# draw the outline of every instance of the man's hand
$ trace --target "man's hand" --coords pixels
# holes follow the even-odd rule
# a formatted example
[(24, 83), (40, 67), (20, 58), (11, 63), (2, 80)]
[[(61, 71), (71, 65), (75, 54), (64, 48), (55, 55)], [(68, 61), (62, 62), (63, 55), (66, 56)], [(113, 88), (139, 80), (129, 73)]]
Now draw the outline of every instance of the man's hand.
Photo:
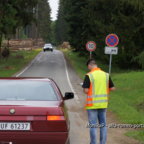
[(85, 94), (88, 94), (89, 90), (88, 88), (84, 88), (83, 91)]
[(111, 91), (115, 91), (115, 87), (112, 87), (108, 90)]

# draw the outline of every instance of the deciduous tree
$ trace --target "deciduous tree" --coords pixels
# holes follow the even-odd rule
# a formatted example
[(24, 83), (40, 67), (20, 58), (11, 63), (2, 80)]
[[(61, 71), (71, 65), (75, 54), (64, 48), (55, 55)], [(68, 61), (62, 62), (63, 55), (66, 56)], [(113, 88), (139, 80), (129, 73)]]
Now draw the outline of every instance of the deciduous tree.
[(38, 0), (24, 0), (26, 1), (20, 0), (1, 0), (0, 3), (0, 56), (1, 54), (1, 48), (2, 36), (5, 35), (11, 34), (15, 34), (16, 30), (17, 27), (21, 26), (25, 26), (29, 24), (33, 21), (37, 21), (36, 20), (33, 13), (33, 9), (36, 5), (38, 2)]

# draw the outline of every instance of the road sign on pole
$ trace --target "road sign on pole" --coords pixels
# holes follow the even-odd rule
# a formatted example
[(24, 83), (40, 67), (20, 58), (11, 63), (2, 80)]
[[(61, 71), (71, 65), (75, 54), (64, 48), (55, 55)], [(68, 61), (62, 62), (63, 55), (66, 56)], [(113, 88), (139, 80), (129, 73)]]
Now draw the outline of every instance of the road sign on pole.
[(87, 41), (86, 48), (89, 52), (90, 50), (90, 58), (92, 58), (92, 50), (93, 52), (96, 48), (96, 43), (92, 41), (89, 41), (88, 43)]
[(106, 44), (111, 47), (116, 47), (114, 46), (118, 45), (119, 41), (119, 39), (117, 35), (113, 34), (109, 34), (106, 38)]
[(109, 76), (111, 74), (111, 70), (112, 56), (113, 54), (116, 55), (118, 54), (118, 47), (114, 47), (117, 45), (118, 45), (119, 41), (119, 39), (117, 35), (113, 34), (109, 34), (106, 38), (106, 44), (110, 47), (105, 47), (105, 54), (110, 54), (110, 58), (109, 69)]

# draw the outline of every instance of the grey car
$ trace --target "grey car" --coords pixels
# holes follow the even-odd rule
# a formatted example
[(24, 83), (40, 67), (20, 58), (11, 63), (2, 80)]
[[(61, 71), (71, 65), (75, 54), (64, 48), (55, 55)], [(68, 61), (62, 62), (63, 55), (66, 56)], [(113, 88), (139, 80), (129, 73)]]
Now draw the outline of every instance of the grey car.
[(43, 52), (47, 51), (45, 50), (51, 50), (49, 51), (53, 52), (53, 48), (52, 44), (48, 43), (49, 44), (45, 44), (43, 48)]

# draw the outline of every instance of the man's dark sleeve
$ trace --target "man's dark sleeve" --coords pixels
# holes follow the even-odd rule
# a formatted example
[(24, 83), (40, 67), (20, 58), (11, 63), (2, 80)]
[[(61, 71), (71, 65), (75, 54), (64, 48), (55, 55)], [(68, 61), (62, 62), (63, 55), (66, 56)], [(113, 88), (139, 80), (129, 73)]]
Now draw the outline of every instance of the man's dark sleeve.
[(114, 85), (109, 75), (109, 88), (115, 87), (114, 86)]
[(86, 75), (84, 80), (83, 85), (82, 87), (85, 88), (90, 88), (90, 80), (88, 75)]

